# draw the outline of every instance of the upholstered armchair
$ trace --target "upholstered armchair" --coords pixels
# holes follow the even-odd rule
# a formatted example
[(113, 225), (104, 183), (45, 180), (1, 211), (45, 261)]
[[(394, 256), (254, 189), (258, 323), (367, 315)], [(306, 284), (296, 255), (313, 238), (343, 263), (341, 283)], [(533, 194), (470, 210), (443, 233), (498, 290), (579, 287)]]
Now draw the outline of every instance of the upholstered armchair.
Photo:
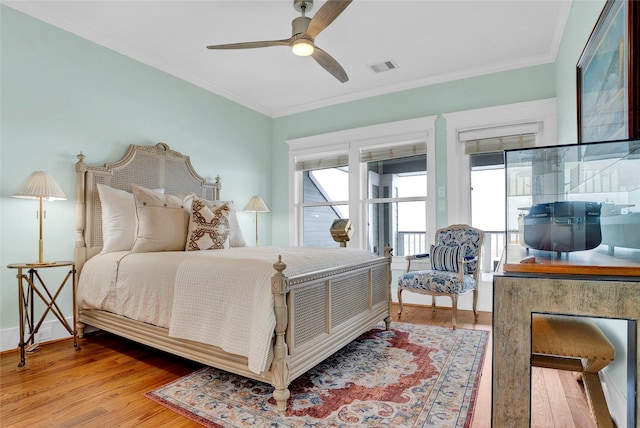
[[(477, 302), (481, 251), (484, 238), (484, 231), (462, 224), (456, 224), (437, 230), (435, 236), (435, 245), (431, 245), (429, 254), (413, 255), (407, 256), (407, 271), (398, 279), (398, 297), (399, 305), (398, 316), (400, 320), (403, 308), (402, 294), (404, 290), (432, 296), (432, 309), (435, 313), (435, 296), (449, 296), (452, 301), (452, 328), (456, 329), (456, 317), (458, 296), (473, 291), (473, 310), (476, 321), (478, 317), (476, 306)], [(416, 270), (415, 266), (426, 259), (430, 260), (430, 269), (424, 270)]]

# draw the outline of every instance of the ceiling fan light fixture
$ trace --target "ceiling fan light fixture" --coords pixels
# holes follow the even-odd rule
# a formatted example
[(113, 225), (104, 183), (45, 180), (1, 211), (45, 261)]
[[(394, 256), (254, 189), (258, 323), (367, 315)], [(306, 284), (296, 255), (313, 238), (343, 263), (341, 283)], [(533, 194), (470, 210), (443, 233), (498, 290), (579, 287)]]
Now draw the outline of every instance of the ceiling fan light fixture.
[(309, 40), (303, 39), (297, 39), (292, 44), (292, 51), (295, 55), (300, 56), (308, 56), (312, 55), (315, 50), (313, 44)]

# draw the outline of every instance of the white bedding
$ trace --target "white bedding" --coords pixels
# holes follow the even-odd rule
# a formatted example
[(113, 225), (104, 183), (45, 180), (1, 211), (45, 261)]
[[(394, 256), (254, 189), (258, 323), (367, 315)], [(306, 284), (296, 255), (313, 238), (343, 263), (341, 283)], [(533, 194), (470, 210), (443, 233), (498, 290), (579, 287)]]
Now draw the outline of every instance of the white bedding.
[(210, 251), (134, 253), (118, 252), (95, 256), (85, 264), (80, 277), (77, 296), (79, 309), (99, 309), (117, 313), (130, 318), (167, 328), (171, 336), (198, 341), (220, 347), (227, 352), (248, 357), (249, 369), (259, 374), (268, 368), (269, 354), (275, 323), (270, 279), (275, 272), (273, 265), (279, 254), (287, 265), (286, 275), (291, 276), (372, 259), (375, 255), (365, 250), (342, 248), (327, 249), (291, 247), (240, 247)]

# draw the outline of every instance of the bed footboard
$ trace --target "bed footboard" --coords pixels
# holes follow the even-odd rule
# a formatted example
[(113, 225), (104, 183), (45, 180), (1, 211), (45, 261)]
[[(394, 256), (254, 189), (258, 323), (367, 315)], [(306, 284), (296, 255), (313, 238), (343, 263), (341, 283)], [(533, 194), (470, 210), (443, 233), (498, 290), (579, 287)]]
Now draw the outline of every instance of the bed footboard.
[(386, 328), (390, 328), (391, 317), (390, 266), (392, 248), (386, 247), (384, 257), (355, 265), (345, 266), (295, 277), (286, 277), (283, 273), (287, 265), (280, 260), (273, 265), (277, 272), (272, 279), (272, 291), (274, 295), (276, 320), (274, 355), (272, 366), (272, 384), (275, 388), (274, 397), (278, 404), (278, 410), (284, 413), (290, 393), (288, 387), (291, 381), (304, 373), (383, 320)]

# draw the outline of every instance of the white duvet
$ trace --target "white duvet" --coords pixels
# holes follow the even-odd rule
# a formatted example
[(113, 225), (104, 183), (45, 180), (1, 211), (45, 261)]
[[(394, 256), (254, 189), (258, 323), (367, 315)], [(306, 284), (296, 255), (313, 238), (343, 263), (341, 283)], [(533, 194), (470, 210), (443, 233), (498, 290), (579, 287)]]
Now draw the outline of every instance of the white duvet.
[(220, 347), (227, 352), (247, 357), (250, 371), (261, 373), (268, 368), (271, 344), (275, 323), (270, 279), (275, 272), (273, 265), (280, 254), (287, 265), (286, 275), (291, 276), (372, 259), (375, 255), (365, 250), (342, 248), (329, 249), (292, 247), (241, 247), (211, 251), (135, 253), (118, 252), (95, 256), (85, 264), (80, 276), (77, 295), (79, 309), (99, 309), (116, 313), (137, 320), (167, 328), (170, 336), (197, 341)]

